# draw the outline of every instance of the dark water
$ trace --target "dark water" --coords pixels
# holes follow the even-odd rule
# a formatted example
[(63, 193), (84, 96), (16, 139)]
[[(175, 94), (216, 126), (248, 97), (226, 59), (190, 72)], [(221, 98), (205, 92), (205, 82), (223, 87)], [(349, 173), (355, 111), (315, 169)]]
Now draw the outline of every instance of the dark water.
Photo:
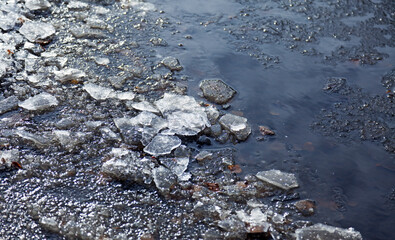
[[(393, 47), (386, 50), (390, 57), (374, 65), (361, 65), (350, 62), (341, 62), (334, 64), (323, 63), (321, 56), (306, 56), (296, 51), (291, 51), (280, 44), (265, 44), (266, 53), (280, 57), (280, 63), (266, 68), (259, 62), (246, 54), (238, 52), (230, 42), (227, 33), (222, 29), (209, 26), (203, 27), (198, 20), (211, 19), (219, 19), (217, 23), (223, 18), (237, 14), (242, 6), (231, 1), (172, 1), (168, 0), (156, 3), (166, 12), (181, 22), (182, 33), (174, 36), (167, 35), (176, 42), (182, 42), (184, 51), (179, 51), (175, 53), (185, 67), (185, 72), (189, 77), (189, 94), (198, 96), (198, 82), (206, 78), (221, 78), (237, 90), (239, 94), (232, 100), (230, 111), (247, 116), (254, 132), (247, 142), (235, 146), (238, 150), (238, 162), (243, 168), (243, 175), (273, 168), (297, 173), (300, 184), (299, 191), (301, 198), (310, 198), (317, 201), (317, 212), (310, 220), (347, 228), (352, 227), (361, 232), (365, 239), (390, 239), (395, 225), (394, 208), (388, 198), (395, 185), (395, 155), (389, 153), (377, 142), (359, 141), (358, 137), (341, 141), (334, 137), (326, 137), (312, 130), (311, 125), (321, 110), (329, 108), (340, 99), (336, 96), (326, 94), (322, 89), (328, 77), (345, 77), (351, 86), (358, 87), (370, 95), (385, 95), (385, 91), (380, 82), (383, 75), (394, 67), (395, 56)], [(260, 125), (268, 126), (276, 132), (276, 136), (262, 141), (257, 141)], [(334, 49), (337, 40), (322, 38), (319, 45), (322, 52), (329, 52)], [(267, 14), (298, 19), (299, 15), (295, 15), (272, 8)], [(355, 17), (351, 23), (368, 19), (370, 15), (359, 18)], [(182, 37), (189, 34), (194, 37), (190, 40), (186, 40)], [(360, 40), (356, 38), (349, 40), (348, 45)]]

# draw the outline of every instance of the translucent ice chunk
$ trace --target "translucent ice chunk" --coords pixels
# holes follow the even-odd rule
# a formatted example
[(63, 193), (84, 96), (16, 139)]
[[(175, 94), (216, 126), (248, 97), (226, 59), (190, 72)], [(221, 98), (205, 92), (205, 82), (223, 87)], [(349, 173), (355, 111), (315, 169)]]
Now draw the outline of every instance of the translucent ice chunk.
[(4, 167), (10, 168), (13, 161), (18, 161), (19, 159), (19, 152), (17, 149), (14, 149), (10, 150), (0, 151), (0, 169)]
[(262, 212), (259, 208), (255, 208), (253, 209), (252, 209), (250, 214), (248, 214), (244, 211), (242, 210), (236, 211), (238, 218), (244, 222), (247, 223), (252, 226), (266, 226), (266, 232), (269, 226), (270, 225), (266, 222), (267, 220), (267, 215), (263, 213)]
[(142, 111), (146, 111), (155, 113), (159, 113), (159, 110), (151, 103), (146, 101), (142, 101), (142, 102), (133, 103), (132, 106), (135, 109)]
[(78, 69), (72, 68), (66, 68), (59, 71), (54, 71), (55, 79), (63, 83), (73, 80), (78, 80), (84, 77), (86, 77), (86, 73)]
[(112, 89), (100, 86), (95, 84), (89, 83), (88, 83), (83, 86), (83, 89), (88, 92), (89, 95), (93, 98), (97, 100), (103, 100), (114, 97), (115, 95), (115, 91)]
[(201, 131), (207, 126), (208, 127), (210, 126), (210, 122), (208, 121), (207, 114), (204, 109), (204, 108), (199, 105), (193, 97), (166, 93), (163, 98), (154, 103), (168, 121), (168, 126), (169, 130), (164, 133), (168, 134), (191, 135), (195, 135)]
[(189, 173), (185, 173), (186, 169), (187, 170), (189, 162), (189, 158), (183, 157), (185, 158), (162, 158), (161, 157), (160, 162), (169, 169), (176, 175), (180, 181), (188, 181), (191, 176), (191, 174)]
[(50, 39), (55, 33), (56, 31), (52, 24), (41, 22), (26, 21), (23, 25), (19, 30), (20, 33), (26, 37), (29, 41), (34, 42), (40, 42), (44, 40)]
[(153, 176), (153, 179), (156, 186), (160, 191), (164, 192), (168, 192), (173, 185), (176, 184), (177, 177), (168, 169), (162, 166), (157, 167), (159, 168), (154, 168), (152, 172)]
[(90, 83), (86, 83), (83, 87), (84, 90), (88, 92), (89, 95), (93, 98), (97, 100), (103, 100), (111, 98), (117, 98), (120, 100), (133, 100), (135, 96), (136, 95), (132, 92), (117, 92), (110, 88), (103, 87), (96, 84)]
[(47, 9), (52, 6), (51, 5), (47, 0), (27, 0), (25, 1), (25, 5), (29, 10), (33, 11), (38, 10), (43, 10)]
[(139, 158), (137, 153), (126, 149), (118, 148), (113, 148), (109, 155), (110, 159), (104, 163), (101, 170), (110, 176), (115, 179), (122, 180), (130, 180), (138, 182), (150, 183), (152, 181), (151, 177), (152, 173), (152, 169), (154, 165), (149, 158)]
[(45, 110), (58, 105), (58, 102), (56, 98), (50, 94), (45, 92), (32, 97), (31, 97), (20, 103), (19, 102), (19, 106), (25, 109), (33, 111), (38, 110)]
[(285, 173), (278, 170), (270, 170), (268, 171), (262, 171), (257, 173), (256, 176), (259, 179), (282, 189), (287, 190), (298, 187), (298, 183), (294, 174), (289, 173)]
[(220, 118), (219, 122), (223, 127), (224, 128), (234, 134), (238, 140), (242, 140), (242, 141), (247, 139), (251, 132), (251, 128), (247, 122), (246, 118), (231, 114), (226, 114)]
[(299, 240), (317, 239), (324, 240), (342, 239), (343, 240), (362, 240), (362, 237), (360, 233), (351, 228), (347, 229), (340, 228), (326, 225), (320, 223), (312, 226), (307, 227), (299, 229), (297, 229), (295, 233), (296, 235), (296, 239)]
[(161, 134), (157, 134), (153, 139), (144, 149), (144, 153), (145, 152), (154, 156), (157, 156), (169, 154), (173, 150), (181, 145), (181, 141), (178, 137), (174, 136), (170, 136)]
[(203, 130), (207, 125), (208, 124), (207, 119), (207, 115), (201, 114), (201, 113), (177, 111), (167, 116), (169, 130), (166, 131), (166, 134), (177, 134), (187, 136), (192, 136), (197, 134)]

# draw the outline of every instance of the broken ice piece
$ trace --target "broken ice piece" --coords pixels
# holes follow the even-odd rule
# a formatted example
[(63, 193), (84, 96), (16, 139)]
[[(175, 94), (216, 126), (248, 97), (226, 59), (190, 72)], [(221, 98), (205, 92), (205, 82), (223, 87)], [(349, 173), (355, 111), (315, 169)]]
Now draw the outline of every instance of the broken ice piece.
[(142, 102), (133, 103), (132, 106), (133, 108), (137, 110), (150, 112), (155, 113), (159, 113), (159, 110), (151, 103), (146, 101), (142, 101)]
[(113, 97), (115, 93), (113, 89), (108, 88), (100, 86), (95, 84), (89, 83), (88, 83), (83, 86), (83, 89), (88, 92), (89, 95), (93, 98), (97, 100), (104, 100)]
[(329, 240), (362, 240), (362, 237), (360, 233), (352, 228), (345, 229), (331, 226), (319, 223), (312, 226), (307, 227), (299, 229), (297, 229), (295, 233), (296, 235), (296, 239), (299, 240), (308, 240), (312, 239)]
[(79, 80), (82, 78), (86, 77), (86, 73), (78, 69), (72, 68), (66, 68), (59, 71), (55, 71), (54, 73), (55, 77), (56, 80), (61, 82), (64, 83), (68, 81), (75, 80)]
[(135, 96), (136, 95), (132, 92), (117, 92), (110, 88), (103, 87), (92, 83), (88, 83), (83, 86), (84, 90), (88, 92), (89, 95), (93, 98), (97, 100), (103, 100), (111, 98), (117, 98), (120, 100), (133, 100)]
[(12, 96), (5, 99), (1, 100), (0, 101), (0, 114), (2, 114), (6, 112), (10, 111), (16, 108), (17, 108), (18, 104), (18, 98), (16, 96)]
[(0, 151), (0, 169), (2, 169), (4, 167), (9, 168), (12, 166), (12, 162), (15, 162), (19, 160), (19, 151), (16, 149), (11, 149), (13, 150), (8, 150)]
[(250, 214), (247, 214), (246, 212), (242, 210), (236, 211), (238, 218), (249, 226), (249, 229), (256, 233), (259, 232), (267, 232), (270, 226), (270, 225), (267, 221), (267, 215), (264, 213), (258, 208), (253, 208), (255, 209), (252, 209)]
[(52, 6), (51, 5), (47, 0), (26, 0), (25, 3), (26, 8), (27, 8), (32, 11), (39, 10), (43, 10), (47, 9)]
[(94, 58), (94, 62), (95, 60), (96, 64), (106, 66), (110, 63), (110, 60), (107, 58)]
[(177, 177), (168, 169), (162, 166), (157, 167), (159, 168), (154, 168), (152, 171), (152, 173), (154, 181), (155, 184), (158, 189), (163, 192), (169, 192), (171, 187), (176, 184), (177, 180)]
[(46, 110), (53, 107), (58, 105), (58, 101), (57, 101), (56, 97), (55, 97), (48, 93), (44, 92), (33, 97), (31, 97), (20, 103), (19, 102), (19, 106), (25, 109), (33, 111), (38, 110)]
[(41, 22), (26, 21), (23, 25), (19, 30), (20, 33), (26, 37), (29, 41), (34, 42), (42, 43), (49, 39), (54, 35), (56, 31), (52, 24)]
[(237, 139), (243, 141), (247, 139), (251, 132), (251, 128), (247, 122), (246, 118), (231, 114), (226, 114), (220, 118), (219, 122), (223, 128), (229, 131), (235, 135)]
[(191, 176), (191, 174), (189, 173), (185, 173), (185, 172), (187, 169), (189, 162), (189, 158), (185, 157), (181, 158), (161, 158), (160, 161), (161, 163), (173, 172), (177, 176), (180, 181), (188, 181)]
[(176, 136), (170, 136), (161, 134), (157, 134), (152, 140), (144, 149), (144, 153), (145, 152), (154, 156), (157, 156), (169, 154), (173, 150), (181, 145), (181, 140)]
[(274, 170), (264, 171), (258, 172), (256, 175), (257, 178), (263, 181), (273, 185), (282, 189), (287, 190), (298, 187), (299, 186), (296, 179), (295, 175), (291, 173), (285, 173), (278, 170)]

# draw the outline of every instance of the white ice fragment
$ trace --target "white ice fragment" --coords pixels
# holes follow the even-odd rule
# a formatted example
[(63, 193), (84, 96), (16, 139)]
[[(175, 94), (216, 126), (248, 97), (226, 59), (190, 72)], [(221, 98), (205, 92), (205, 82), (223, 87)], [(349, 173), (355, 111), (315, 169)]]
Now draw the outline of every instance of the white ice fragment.
[(144, 127), (150, 127), (154, 128), (158, 132), (167, 126), (167, 122), (163, 119), (156, 115), (152, 113), (145, 111), (140, 113), (140, 114), (133, 118), (115, 118), (114, 121), (115, 125), (119, 128), (121, 128), (125, 125), (135, 126)]
[(235, 135), (237, 139), (243, 141), (247, 139), (251, 132), (251, 128), (247, 122), (246, 118), (231, 114), (226, 114), (220, 118), (219, 122), (223, 128), (229, 131)]
[(331, 226), (319, 223), (308, 227), (297, 229), (295, 233), (296, 237), (296, 240), (308, 240), (312, 239), (329, 240), (337, 239), (348, 240), (361, 240), (363, 239), (360, 233), (352, 228), (345, 229)]
[(39, 10), (43, 10), (47, 9), (52, 6), (51, 5), (47, 0), (25, 0), (25, 5), (28, 9), (32, 11)]
[(133, 103), (132, 106), (134, 109), (142, 111), (146, 111), (154, 113), (159, 113), (159, 110), (151, 103), (146, 101), (142, 101), (142, 102)]
[(26, 21), (23, 25), (19, 30), (20, 33), (26, 37), (29, 41), (34, 42), (39, 42), (44, 41), (49, 39), (54, 35), (56, 31), (52, 24), (48, 23), (40, 22)]
[(155, 102), (156, 107), (160, 110), (162, 114), (169, 122), (168, 127), (169, 129), (164, 133), (168, 134), (195, 135), (200, 132), (206, 127), (210, 127), (210, 123), (207, 118), (207, 115), (203, 107), (200, 106), (193, 97), (188, 96), (165, 93), (163, 98)]
[(97, 100), (103, 100), (111, 98), (117, 98), (121, 100), (133, 100), (135, 96), (136, 95), (132, 92), (117, 92), (110, 88), (103, 87), (92, 83), (88, 83), (83, 86), (84, 90), (88, 92), (91, 97)]
[(107, 66), (110, 62), (109, 58), (94, 58), (94, 60), (96, 63), (96, 64), (100, 65)]
[(48, 93), (44, 92), (33, 97), (31, 97), (20, 103), (19, 102), (19, 106), (25, 109), (33, 111), (38, 110), (45, 110), (53, 107), (58, 105), (58, 101), (55, 97)]
[(180, 181), (186, 181), (190, 179), (191, 175), (190, 173), (186, 173), (185, 171), (187, 170), (189, 162), (189, 158), (187, 157), (184, 157), (180, 158), (164, 158), (166, 159), (161, 158), (160, 160), (163, 165), (164, 165), (173, 172), (177, 176)]
[(13, 161), (19, 161), (19, 151), (16, 149), (11, 149), (13, 150), (8, 150), (0, 151), (0, 170), (3, 166), (4, 167), (10, 168)]
[(152, 140), (144, 149), (144, 153), (145, 152), (154, 156), (158, 156), (163, 155), (170, 154), (173, 150), (181, 145), (181, 141), (178, 137), (174, 136), (170, 136), (161, 134), (157, 134)]
[(54, 130), (53, 132), (56, 138), (62, 146), (65, 146), (71, 142), (72, 140), (71, 136), (70, 131), (62, 130)]
[(256, 175), (257, 178), (263, 181), (273, 185), (282, 189), (287, 190), (298, 187), (299, 186), (296, 178), (294, 174), (290, 173), (285, 173), (278, 170), (274, 170), (264, 171), (258, 172)]
[[(55, 77), (56, 80), (61, 82), (64, 83), (68, 81), (75, 80), (79, 80), (85, 77), (86, 77), (86, 73), (78, 69), (72, 68), (66, 68), (59, 71), (55, 71), (54, 73)], [(67, 59), (66, 60), (67, 62)]]
[(270, 226), (270, 225), (267, 221), (267, 215), (264, 213), (258, 208), (253, 208), (255, 209), (252, 209), (250, 214), (248, 214), (244, 211), (242, 210), (236, 211), (237, 215), (238, 218), (242, 221), (246, 223), (251, 227), (258, 227), (258, 226), (263, 228), (263, 232), (267, 232)]
[(129, 91), (127, 92), (116, 92), (115, 98), (118, 98), (120, 100), (133, 100), (135, 98), (135, 94), (133, 92)]
[(177, 179), (175, 175), (168, 169), (162, 166), (160, 166), (158, 167), (153, 169), (152, 172), (153, 179), (156, 186), (159, 190), (163, 192), (167, 192), (171, 190), (169, 189), (175, 184)]
[(153, 11), (156, 9), (154, 4), (145, 2), (143, 2), (136, 0), (121, 0), (122, 6), (123, 7), (125, 8), (132, 7), (136, 10), (145, 11)]
[(70, 1), (67, 6), (68, 9), (77, 11), (81, 11), (86, 10), (90, 8), (90, 5), (87, 3), (80, 1)]

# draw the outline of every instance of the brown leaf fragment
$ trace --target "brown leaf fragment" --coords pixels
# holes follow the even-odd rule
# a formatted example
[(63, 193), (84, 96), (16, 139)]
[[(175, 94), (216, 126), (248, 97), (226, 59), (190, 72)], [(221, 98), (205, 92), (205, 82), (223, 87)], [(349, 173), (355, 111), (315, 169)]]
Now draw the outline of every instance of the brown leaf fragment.
[(20, 163), (19, 163), (15, 161), (14, 161), (10, 164), (13, 166), (18, 169), (23, 169)]

